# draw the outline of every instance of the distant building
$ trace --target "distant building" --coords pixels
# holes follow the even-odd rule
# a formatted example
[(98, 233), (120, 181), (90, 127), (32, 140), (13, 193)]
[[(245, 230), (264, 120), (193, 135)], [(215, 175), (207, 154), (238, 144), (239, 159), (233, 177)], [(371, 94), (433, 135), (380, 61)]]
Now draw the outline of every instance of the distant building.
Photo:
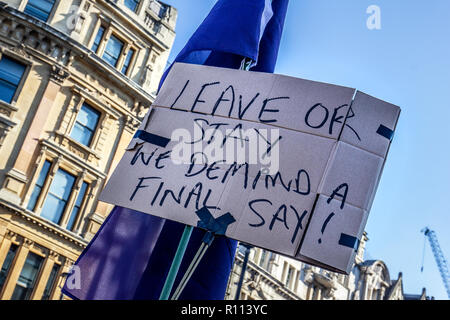
[[(388, 268), (382, 260), (363, 261), (365, 244), (368, 239), (365, 233), (357, 252), (352, 272), (348, 275), (338, 274), (316, 267), (258, 248), (251, 249), (248, 263), (239, 299), (246, 300), (405, 300), (409, 299), (422, 300), (427, 299), (425, 288), (419, 295), (408, 295), (403, 292), (403, 280), (401, 272), (396, 280), (391, 279)], [(244, 258), (245, 250), (241, 245), (236, 255), (235, 263), (230, 277), (225, 299), (235, 299)]]
[(59, 299), (61, 285), (69, 269), (100, 227), (113, 206), (96, 201), (101, 191), (151, 104), (175, 37), (176, 9), (159, 1), (149, 0), (11, 0), (0, 3), (0, 299)]

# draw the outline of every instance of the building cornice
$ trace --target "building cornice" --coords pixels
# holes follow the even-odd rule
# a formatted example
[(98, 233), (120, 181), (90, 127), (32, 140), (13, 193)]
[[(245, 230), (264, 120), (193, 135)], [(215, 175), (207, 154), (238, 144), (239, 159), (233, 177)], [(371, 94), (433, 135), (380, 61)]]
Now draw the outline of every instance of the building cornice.
[[(59, 154), (68, 159), (79, 167), (90, 172), (99, 179), (105, 180), (107, 176), (105, 173), (90, 165), (85, 161), (75, 156), (74, 155), (58, 145), (54, 143), (50, 140), (46, 139), (47, 140), (41, 140), (41, 144), (46, 147), (55, 152), (55, 154)], [(97, 159), (100, 156), (96, 155)], [(60, 135), (62, 133), (56, 133)], [(65, 138), (70, 138), (69, 136)], [(79, 145), (79, 143), (76, 144)], [(94, 151), (89, 151), (92, 152)]]
[[(111, 7), (115, 12), (115, 13), (120, 15), (124, 20), (128, 21), (132, 21), (141, 28), (137, 28), (138, 31), (147, 38), (156, 44), (161, 51), (170, 49), (170, 46), (159, 39), (149, 31), (146, 29), (146, 25), (132, 17), (118, 6), (117, 5), (117, 4), (110, 0), (103, 0), (103, 2)], [(168, 29), (169, 30), (175, 34), (175, 31), (169, 26), (165, 23), (163, 23)]]
[[(144, 90), (144, 89), (108, 64), (86, 47), (69, 36), (43, 22), (1, 2), (0, 5), (1, 10), (0, 14), (16, 21), (23, 25), (25, 29), (32, 30), (40, 30), (49, 40), (60, 43), (63, 48), (71, 48), (61, 55), (64, 61), (58, 61), (57, 57), (52, 56), (53, 52), (42, 52), (37, 49), (25, 46), (23, 50), (28, 51), (32, 51), (42, 58), (45, 56), (48, 59), (52, 60), (53, 65), (55, 60), (59, 63), (70, 65), (73, 61), (73, 59), (77, 58), (84, 62), (88, 62), (96, 69), (107, 71), (107, 80), (113, 80), (118, 86), (127, 88), (130, 91), (146, 104), (151, 104), (156, 97)], [(13, 40), (7, 39), (10, 44)], [(70, 77), (74, 76), (71, 73)]]
[(3, 199), (0, 199), (0, 206), (24, 220), (30, 222), (47, 231), (57, 236), (62, 240), (66, 241), (72, 244), (81, 249), (84, 249), (89, 242), (77, 235), (71, 233), (61, 227), (46, 220), (41, 217), (37, 216), (30, 211), (26, 210), (25, 209)]

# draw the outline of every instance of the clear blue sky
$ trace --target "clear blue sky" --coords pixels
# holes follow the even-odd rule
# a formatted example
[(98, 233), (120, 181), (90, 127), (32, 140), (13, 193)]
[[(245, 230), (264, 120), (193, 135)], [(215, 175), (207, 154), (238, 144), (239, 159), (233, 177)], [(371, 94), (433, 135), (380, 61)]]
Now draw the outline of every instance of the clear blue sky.
[[(400, 106), (402, 111), (394, 140), (366, 229), (369, 237), (366, 259), (381, 259), (387, 264), (392, 278), (396, 279), (399, 272), (403, 272), (405, 293), (420, 293), (423, 286), (427, 288), (427, 294), (438, 299), (448, 299), (428, 242), (426, 248), (424, 272), (420, 272), (424, 239), (420, 231), (425, 225), (435, 230), (445, 256), (450, 259), (450, 45), (449, 37), (450, 25), (450, 0), (417, 1), (397, 0), (291, 0), (289, 7), (276, 70), (277, 73), (352, 87)], [(214, 4), (215, 0), (165, 0), (178, 9), (177, 35), (170, 60), (178, 53)], [(381, 9), (381, 30), (370, 30), (365, 26), (368, 15), (365, 11), (369, 5), (378, 5)]]

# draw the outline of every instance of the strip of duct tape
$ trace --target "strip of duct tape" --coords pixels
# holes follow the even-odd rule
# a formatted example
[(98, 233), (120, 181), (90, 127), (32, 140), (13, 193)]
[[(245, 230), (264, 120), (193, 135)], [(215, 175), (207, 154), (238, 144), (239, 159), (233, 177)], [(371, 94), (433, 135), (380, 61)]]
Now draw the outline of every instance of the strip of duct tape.
[(207, 208), (204, 207), (196, 211), (196, 213), (200, 220), (197, 222), (197, 227), (208, 230), (209, 231), (216, 235), (224, 235), (229, 225), (236, 221), (234, 217), (228, 212), (225, 214), (215, 219)]
[(357, 250), (359, 245), (359, 239), (353, 236), (347, 234), (341, 233), (341, 235), (339, 241), (339, 245), (345, 246), (351, 248), (355, 250)]
[(170, 141), (170, 139), (144, 131), (145, 130), (138, 130), (134, 136), (134, 138), (137, 138), (142, 140), (148, 143), (156, 145), (162, 147), (166, 147)]
[(394, 135), (394, 131), (385, 126), (381, 124), (378, 129), (377, 132), (377, 134), (379, 134), (389, 140), (392, 141)]

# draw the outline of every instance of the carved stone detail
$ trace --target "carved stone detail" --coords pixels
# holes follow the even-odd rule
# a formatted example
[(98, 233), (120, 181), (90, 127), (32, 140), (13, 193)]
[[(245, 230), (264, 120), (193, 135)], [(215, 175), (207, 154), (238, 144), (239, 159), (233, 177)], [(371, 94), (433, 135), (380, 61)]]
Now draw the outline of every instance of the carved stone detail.
[(27, 248), (29, 248), (35, 243), (32, 240), (25, 238), (23, 240), (23, 246)]
[(133, 117), (132, 117), (129, 115), (127, 115), (125, 119), (125, 128), (130, 131), (135, 132), (133, 131), (137, 130), (141, 122)]
[(6, 234), (6, 238), (10, 240), (11, 239), (16, 235), (16, 233), (10, 230), (8, 230)]
[(50, 75), (52, 79), (56, 81), (57, 83), (61, 84), (68, 78), (70, 74), (60, 66), (56, 65), (53, 65), (52, 67), (52, 71)]

